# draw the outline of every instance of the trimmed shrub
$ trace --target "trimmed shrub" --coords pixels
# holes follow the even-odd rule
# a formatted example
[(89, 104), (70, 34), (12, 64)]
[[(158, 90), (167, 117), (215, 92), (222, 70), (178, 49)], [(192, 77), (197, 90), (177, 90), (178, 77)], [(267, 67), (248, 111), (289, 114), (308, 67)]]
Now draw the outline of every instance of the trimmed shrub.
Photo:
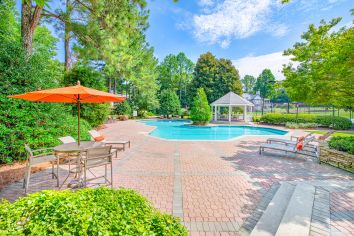
[(354, 137), (333, 137), (329, 140), (328, 144), (330, 148), (345, 152), (347, 152), (354, 155)]
[(329, 116), (319, 116), (317, 117), (317, 121), (316, 123), (320, 124), (323, 126), (333, 128), (339, 130), (344, 130), (349, 129), (352, 127), (352, 123), (351, 120), (343, 117)]
[(287, 122), (285, 126), (288, 128), (296, 129), (299, 128), (314, 128), (318, 127), (318, 124), (314, 123), (299, 123)]
[(62, 191), (44, 191), (32, 194), (27, 197), (21, 198), (16, 201), (12, 204), (4, 200), (0, 205), (0, 235), (187, 235), (187, 231), (178, 218), (158, 212), (145, 198), (133, 190), (104, 188), (91, 189), (87, 188), (73, 192), (68, 190)]
[[(264, 114), (261, 118), (260, 121), (264, 123), (279, 125), (284, 125), (288, 122), (296, 122), (296, 114), (290, 114), (272, 113), (266, 113), (268, 114)], [(316, 123), (315, 120), (316, 120), (316, 116), (311, 114), (299, 114), (298, 117), (298, 123)]]
[(261, 116), (252, 116), (252, 121), (255, 122), (260, 122), (260, 120)]
[(353, 126), (350, 120), (346, 118), (342, 117), (324, 116), (320, 116), (312, 114), (298, 114), (298, 117), (296, 117), (296, 114), (289, 114), (273, 113), (270, 113), (263, 115), (260, 120), (263, 123), (278, 125), (284, 125), (289, 122), (290, 123), (309, 123), (318, 124), (318, 126), (327, 127), (337, 129), (349, 129)]
[(203, 88), (199, 88), (192, 104), (192, 107), (190, 113), (190, 118), (193, 122), (194, 124), (201, 125), (208, 123), (211, 119), (212, 114), (211, 111), (210, 107), (208, 103), (207, 97), (205, 93)]

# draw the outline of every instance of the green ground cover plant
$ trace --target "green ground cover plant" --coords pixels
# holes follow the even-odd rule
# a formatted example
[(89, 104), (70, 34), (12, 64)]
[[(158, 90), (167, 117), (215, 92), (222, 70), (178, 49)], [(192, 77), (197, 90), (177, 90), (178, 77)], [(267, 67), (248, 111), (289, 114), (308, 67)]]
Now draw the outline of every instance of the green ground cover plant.
[(336, 129), (341, 130), (349, 129), (353, 126), (350, 120), (346, 118), (341, 117), (325, 116), (319, 116), (311, 114), (298, 114), (298, 116), (295, 114), (268, 113), (268, 114), (263, 115), (260, 120), (263, 123), (271, 124), (276, 125), (284, 125), (289, 122), (296, 123), (311, 123), (318, 124), (318, 126), (327, 127)]
[(87, 188), (73, 192), (68, 190), (62, 191), (56, 191), (48, 190), (32, 194), (27, 197), (21, 198), (13, 203), (3, 200), (0, 204), (0, 235), (162, 235), (187, 235), (187, 231), (178, 218), (162, 213), (152, 207), (151, 203), (142, 196), (133, 190), (104, 188), (91, 189)]
[(332, 137), (328, 142), (328, 144), (330, 148), (345, 152), (347, 152), (354, 155), (354, 136), (350, 136), (352, 137)]

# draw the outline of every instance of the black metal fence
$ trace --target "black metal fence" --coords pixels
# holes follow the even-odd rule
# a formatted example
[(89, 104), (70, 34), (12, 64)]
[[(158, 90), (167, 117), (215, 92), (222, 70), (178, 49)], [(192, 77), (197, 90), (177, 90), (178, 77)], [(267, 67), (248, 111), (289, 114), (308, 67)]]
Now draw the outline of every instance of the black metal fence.
[[(334, 108), (336, 107), (328, 106), (310, 106), (305, 104), (297, 103), (272, 103), (268, 102), (270, 103), (264, 105), (263, 110), (263, 114), (270, 113), (285, 113), (292, 114), (301, 113), (306, 114), (327, 115), (331, 115), (345, 117), (350, 119), (354, 119), (353, 115), (354, 116), (353, 112), (349, 110), (339, 109)], [(261, 107), (257, 107), (257, 109), (252, 113), (257, 116), (262, 114), (262, 109)]]

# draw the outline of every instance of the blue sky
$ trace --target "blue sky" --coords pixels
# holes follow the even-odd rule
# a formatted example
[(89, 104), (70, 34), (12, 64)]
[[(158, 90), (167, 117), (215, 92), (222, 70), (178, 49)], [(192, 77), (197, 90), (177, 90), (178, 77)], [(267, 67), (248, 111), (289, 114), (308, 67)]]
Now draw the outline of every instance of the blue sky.
[(257, 75), (266, 67), (270, 67), (278, 79), (284, 78), (280, 72), (282, 64), (287, 63), (289, 59), (282, 56), (282, 51), (290, 47), (300, 39), (302, 32), (306, 31), (309, 24), (314, 23), (318, 25), (321, 19), (328, 20), (339, 16), (343, 17), (342, 25), (350, 24), (352, 20), (349, 9), (354, 8), (353, 0), (294, 0), (289, 4), (281, 5), (279, 0), (180, 0), (177, 4), (167, 0), (149, 1), (150, 15), (150, 27), (147, 32), (148, 40), (155, 49), (156, 56), (161, 60), (169, 53), (183, 52), (195, 62), (201, 54), (209, 50), (218, 57), (230, 58), (242, 75), (247, 74)]
[[(290, 47), (300, 39), (302, 32), (306, 31), (309, 24), (314, 23), (318, 25), (321, 19), (329, 20), (335, 17), (343, 17), (341, 25), (349, 25), (353, 21), (349, 11), (354, 7), (354, 0), (294, 0), (289, 4), (280, 4), (280, 0), (179, 0), (178, 4), (170, 0), (148, 0), (148, 7), (150, 11), (150, 27), (147, 31), (147, 39), (154, 48), (156, 57), (161, 61), (167, 54), (183, 52), (196, 63), (200, 54), (210, 51), (218, 57), (231, 59), (241, 75), (250, 74), (256, 76), (265, 68), (270, 68), (279, 80), (284, 78), (280, 71), (283, 64), (288, 63), (289, 58), (282, 56), (282, 51)], [(58, 42), (58, 58), (63, 62), (63, 41)], [(17, 8), (20, 9), (21, 0), (17, 0)], [(53, 0), (51, 4), (58, 4)]]

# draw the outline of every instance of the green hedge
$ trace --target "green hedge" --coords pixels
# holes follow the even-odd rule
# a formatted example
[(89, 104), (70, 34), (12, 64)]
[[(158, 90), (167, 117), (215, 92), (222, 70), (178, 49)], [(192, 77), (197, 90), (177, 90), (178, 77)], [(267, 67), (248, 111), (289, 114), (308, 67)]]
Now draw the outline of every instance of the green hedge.
[(287, 123), (295, 123), (293, 122), (302, 123), (311, 123), (318, 124), (319, 126), (332, 128), (342, 130), (349, 129), (353, 126), (350, 120), (346, 118), (342, 117), (324, 116), (320, 116), (312, 114), (298, 114), (298, 117), (296, 117), (296, 114), (289, 114), (273, 113), (269, 113), (264, 115), (263, 115), (260, 120), (263, 123), (278, 125), (284, 125)]
[(4, 200), (0, 205), (0, 235), (162, 235), (187, 235), (187, 230), (180, 222), (180, 220), (169, 215), (160, 213), (143, 197), (134, 191), (123, 189), (116, 190), (109, 188), (98, 188), (94, 189), (83, 189), (73, 192), (68, 190), (62, 191), (44, 191), (29, 195), (28, 197), (21, 198), (12, 204)]
[(354, 155), (354, 137), (332, 137), (329, 141), (328, 143), (329, 147), (337, 150), (347, 152)]

